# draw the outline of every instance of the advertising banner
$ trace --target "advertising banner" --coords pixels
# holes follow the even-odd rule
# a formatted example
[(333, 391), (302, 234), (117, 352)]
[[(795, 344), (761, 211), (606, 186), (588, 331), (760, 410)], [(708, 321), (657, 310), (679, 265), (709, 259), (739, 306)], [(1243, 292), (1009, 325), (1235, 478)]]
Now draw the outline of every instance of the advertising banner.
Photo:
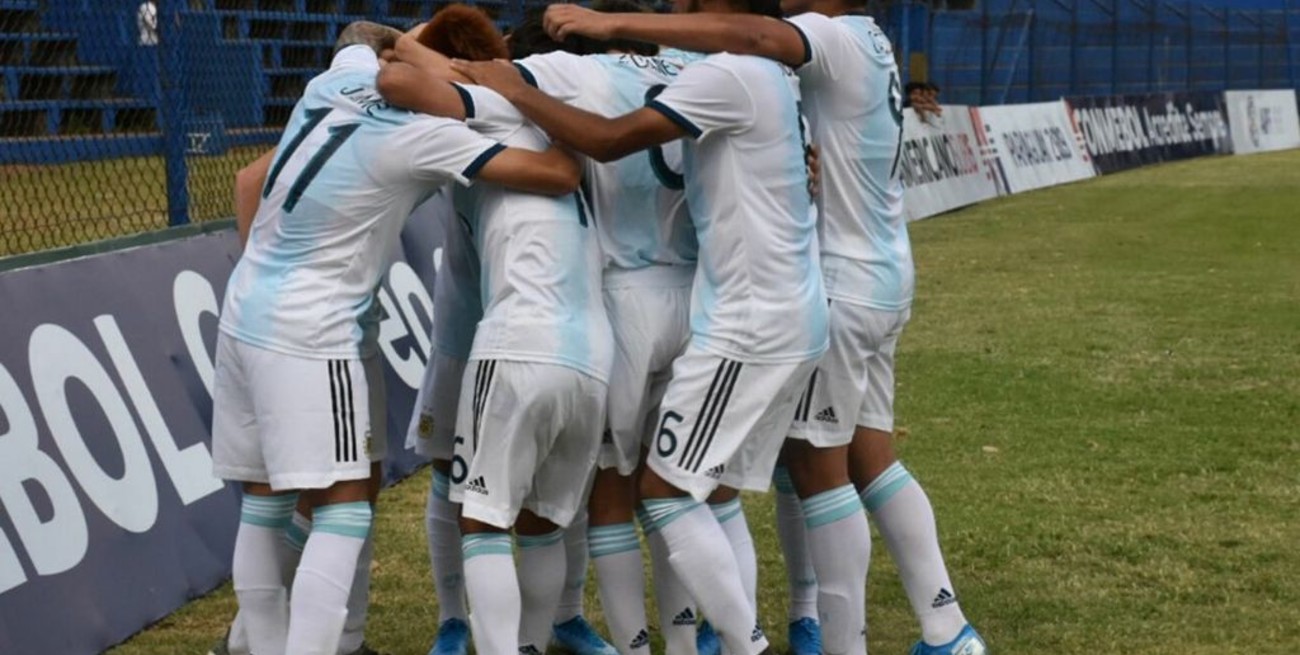
[[(0, 458), (0, 653), (97, 654), (221, 583), (228, 576), (239, 511), (237, 489), (211, 476), (210, 433), (217, 317), (226, 282), (239, 253), (233, 230), (185, 238), (0, 274)], [(385, 309), (380, 341), (387, 364), (389, 479), (408, 473), (421, 462), (401, 446), (429, 349), (434, 268), (439, 231), (431, 221), (412, 221), (379, 298)]]
[(1288, 149), (1300, 148), (1300, 116), (1297, 111), (1297, 101), (1296, 92), (1292, 90), (1253, 90), (1249, 91), (1226, 91), (1225, 98), (1231, 130), (1233, 150), (1236, 154), (1248, 154)]
[(985, 164), (1002, 194), (1021, 192), (1089, 178), (1096, 174), (1090, 158), (1063, 102), (1052, 102), (973, 108), (971, 114)]
[(1222, 92), (1198, 92), (1194, 93), (1162, 93), (1135, 95), (1080, 97), (1066, 99), (1073, 119), (1101, 175), (1146, 165), (1208, 155), (1230, 153), (1232, 141)]
[(970, 108), (966, 106), (944, 106), (942, 115), (927, 115), (923, 121), (910, 107), (904, 111), (904, 137), (899, 160), (899, 173), (905, 187), (904, 206), (908, 220), (918, 220), (998, 196), (998, 190), (993, 178), (981, 164), (978, 139), (971, 118)]

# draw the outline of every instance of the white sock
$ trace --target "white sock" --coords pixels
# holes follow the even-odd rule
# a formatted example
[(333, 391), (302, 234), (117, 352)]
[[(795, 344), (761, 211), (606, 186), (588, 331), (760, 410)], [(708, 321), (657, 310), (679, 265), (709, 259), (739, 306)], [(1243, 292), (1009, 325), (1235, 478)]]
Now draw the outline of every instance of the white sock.
[(336, 655), (348, 613), (347, 604), (361, 551), (370, 533), (372, 521), (372, 509), (368, 502), (350, 502), (321, 506), (314, 509), (312, 528), (303, 552), (290, 596), (290, 622), (287, 643), (284, 651), (286, 655)]
[(751, 608), (756, 612), (757, 562), (753, 540), (748, 528), (747, 522), (739, 497), (727, 502), (711, 505), (710, 508), (720, 524), (733, 551), (745, 592)]
[[(280, 562), (283, 585), (287, 593), (292, 586), (293, 580), (307, 536), (310, 531), (311, 520), (299, 512), (293, 511), (291, 522), (286, 527), (278, 544), (277, 552)], [(248, 639), (246, 622), (242, 611), (237, 611), (227, 636), (226, 647), (229, 655), (251, 655), (251, 646)]]
[(635, 525), (630, 522), (589, 528), (590, 555), (594, 565), (601, 604), (614, 644), (622, 655), (649, 652), (649, 646), (645, 600), (644, 563)]
[(784, 557), (789, 593), (788, 621), (793, 622), (803, 618), (817, 619), (817, 582), (809, 553), (803, 511), (786, 467), (778, 467), (774, 472), (776, 527), (779, 543)]
[(520, 551), (518, 576), (521, 595), (521, 607), (522, 617), (519, 630), (519, 647), (522, 653), (533, 647), (538, 655), (545, 652), (550, 641), (558, 604), (566, 585), (566, 547), (565, 530), (558, 529), (549, 534), (536, 536), (519, 535), (516, 539)]
[(896, 462), (874, 480), (861, 494), (862, 502), (874, 518), (899, 571), (905, 589), (921, 627), (923, 640), (932, 645), (942, 645), (954, 639), (967, 622), (960, 608), (939, 547), (936, 523), (932, 507), (925, 493), (900, 462)]
[(669, 563), (690, 592), (701, 612), (709, 618), (731, 655), (756, 655), (770, 646), (758, 628), (755, 612), (747, 597), (735, 556), (718, 521), (706, 507), (688, 498), (667, 499), (649, 499), (642, 501), (648, 516), (664, 539), (670, 553)]
[(250, 655), (251, 651), (247, 636), (244, 613), (238, 610), (232, 622), (227, 635), (226, 642), (226, 647), (228, 655)]
[(519, 582), (513, 557), (510, 536), (504, 533), (482, 533), (465, 535), (462, 540), (466, 592), (470, 606), (474, 648), (479, 655), (519, 655), (517, 626), (521, 623), (521, 599)]
[(358, 558), (352, 583), (347, 600), (347, 615), (338, 649), (338, 655), (349, 655), (360, 649), (364, 641), (368, 615), (371, 567), (374, 553), (373, 531), (365, 541)]
[(567, 574), (563, 591), (554, 620), (554, 624), (560, 624), (583, 615), (584, 593), (589, 560), (588, 547), (588, 512), (583, 508), (574, 518), (564, 533)]
[(696, 636), (697, 617), (694, 602), (685, 586), (681, 583), (669, 562), (669, 553), (666, 542), (642, 508), (638, 507), (637, 515), (648, 544), (653, 568), (653, 584), (659, 619), (659, 630), (664, 642), (666, 655), (698, 655)]
[(245, 494), (241, 503), (241, 518), (236, 538), (232, 566), (233, 585), (250, 649), (256, 652), (284, 652), (289, 626), (288, 593), (283, 584), (281, 544), (286, 529), (290, 523), (297, 496), (293, 494), (274, 496), (258, 496)]
[(439, 611), (438, 625), (452, 618), (464, 621), (468, 618), (464, 596), (464, 571), (460, 529), (458, 519), (459, 507), (449, 500), (449, 480), (446, 475), (434, 470), (432, 475), (433, 479), (427, 504), (425, 521), (432, 574)]
[(865, 512), (853, 486), (847, 485), (808, 497), (801, 502), (807, 530), (807, 540), (818, 582), (818, 604), (823, 650), (826, 655), (867, 655), (865, 597), (870, 551), (870, 533)]

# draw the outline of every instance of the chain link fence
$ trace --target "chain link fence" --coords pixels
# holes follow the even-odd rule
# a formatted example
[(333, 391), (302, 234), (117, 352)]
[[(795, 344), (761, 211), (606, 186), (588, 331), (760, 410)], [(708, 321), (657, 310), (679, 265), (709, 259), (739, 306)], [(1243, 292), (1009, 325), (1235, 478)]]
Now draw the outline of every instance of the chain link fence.
[[(449, 0), (0, 0), (0, 257), (232, 216), (232, 178), (239, 168), (276, 142), (305, 84), (328, 65), (334, 39), (347, 23), (364, 18), (403, 29), (429, 17)], [(962, 11), (929, 11), (934, 7), (969, 7), (972, 3), (868, 0), (867, 5), (900, 45), (902, 64), (924, 80), (919, 62), (926, 61), (929, 78), (943, 87), (945, 102), (995, 104), (1075, 95), (1196, 89), (1295, 87), (1294, 34), (1300, 34), (1300, 11), (1217, 9), (1186, 0), (985, 0)], [(544, 0), (478, 0), (504, 29)]]
[[(366, 19), (404, 28), (427, 18), (449, 2), (429, 0), (0, 0), (0, 257), (233, 216), (231, 184), (236, 171), (275, 143), (306, 83), (328, 66), (335, 37), (350, 21)], [(524, 0), (476, 3), (504, 25), (517, 19)]]

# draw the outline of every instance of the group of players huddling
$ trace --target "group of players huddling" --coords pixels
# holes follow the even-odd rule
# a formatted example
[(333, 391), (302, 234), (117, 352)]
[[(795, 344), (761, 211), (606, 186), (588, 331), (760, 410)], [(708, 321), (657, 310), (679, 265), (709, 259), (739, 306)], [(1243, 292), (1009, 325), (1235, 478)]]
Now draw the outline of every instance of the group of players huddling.
[[(638, 523), (649, 545), (661, 635), (668, 655), (757, 655), (771, 650), (756, 617), (756, 554), (738, 495), (776, 486), (778, 531), (789, 577), (789, 639), (795, 655), (866, 654), (865, 596), (872, 514), (897, 565), (923, 634), (912, 653), (981, 655), (986, 647), (961, 612), (941, 555), (930, 503), (892, 451), (894, 354), (913, 296), (913, 268), (897, 168), (902, 132), (901, 85), (891, 43), (853, 0), (681, 0), (674, 15), (646, 14), (628, 0), (607, 0), (600, 11), (555, 4), (503, 39), (479, 10), (454, 5), (405, 35), (372, 23), (353, 23), (340, 35), (331, 68), (308, 84), (278, 147), (241, 172), (236, 184), (243, 252), (229, 283), (220, 322), (213, 419), (215, 473), (245, 485), (232, 571), (240, 612), (218, 651), (259, 655), (364, 654), (374, 507), (387, 428), (376, 336), (380, 310), (374, 294), (408, 216), (426, 201), (439, 217), (444, 250), (435, 288), (433, 350), (407, 444), (435, 461), (425, 524), (441, 618), (431, 654), (465, 655), (470, 639), (480, 655), (541, 654), (553, 640), (579, 655), (649, 655), (650, 644)], [(581, 613), (589, 556), (614, 646), (596, 634)]]

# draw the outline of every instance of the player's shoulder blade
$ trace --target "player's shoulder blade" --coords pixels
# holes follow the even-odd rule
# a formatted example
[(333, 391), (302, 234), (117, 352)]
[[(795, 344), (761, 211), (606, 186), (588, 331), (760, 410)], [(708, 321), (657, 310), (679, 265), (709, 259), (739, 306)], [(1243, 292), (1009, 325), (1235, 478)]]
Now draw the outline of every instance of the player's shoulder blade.
[(860, 15), (845, 15), (834, 19), (839, 26), (850, 33), (862, 46), (868, 55), (880, 65), (895, 65), (894, 48), (888, 36), (871, 17)]
[(621, 53), (619, 54), (597, 55), (599, 61), (606, 66), (643, 77), (659, 80), (668, 80), (676, 77), (687, 64), (680, 59), (660, 56), (643, 55), (634, 53)]

